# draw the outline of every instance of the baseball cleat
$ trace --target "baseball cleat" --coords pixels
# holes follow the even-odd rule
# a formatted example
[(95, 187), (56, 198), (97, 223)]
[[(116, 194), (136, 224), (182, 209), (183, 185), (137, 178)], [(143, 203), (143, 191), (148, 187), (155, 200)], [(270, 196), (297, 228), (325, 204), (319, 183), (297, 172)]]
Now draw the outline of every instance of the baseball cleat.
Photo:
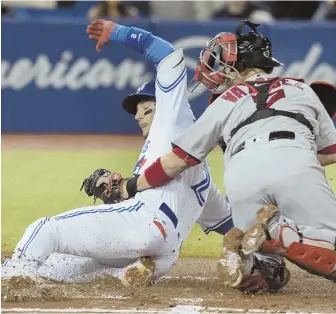
[(242, 250), (243, 254), (247, 255), (252, 253), (257, 252), (262, 245), (270, 237), (267, 230), (267, 226), (273, 217), (275, 217), (279, 212), (276, 206), (270, 204), (265, 206), (257, 212), (257, 216), (255, 224), (247, 230), (242, 241)]
[(137, 289), (142, 288), (148, 285), (151, 277), (155, 270), (155, 262), (149, 257), (143, 257), (138, 260), (134, 263), (126, 267), (122, 277), (121, 276), (121, 281), (124, 286), (133, 289)]
[(236, 228), (232, 228), (224, 237), (223, 251), (217, 266), (218, 274), (219, 279), (227, 286), (238, 289), (244, 293), (273, 293), (277, 292), (287, 284), (290, 278), (290, 273), (285, 264), (283, 257), (274, 255), (261, 255), (251, 254), (246, 256), (242, 253), (241, 248), (242, 242), (244, 238), (244, 233), (240, 230)]
[(234, 288), (239, 286), (243, 278), (244, 268), (244, 264), (243, 257), (241, 253), (241, 243), (244, 237), (244, 233), (240, 230), (236, 228), (232, 228), (224, 237), (224, 241), (222, 254), (220, 259), (217, 265), (218, 276), (221, 281), (226, 285)]
[(290, 272), (286, 266), (283, 258), (279, 256), (273, 256), (267, 255), (262, 259), (258, 259), (255, 255), (254, 258), (253, 267), (250, 275), (245, 275), (240, 286), (240, 291), (244, 293), (276, 293), (280, 290), (289, 282), (290, 278)]

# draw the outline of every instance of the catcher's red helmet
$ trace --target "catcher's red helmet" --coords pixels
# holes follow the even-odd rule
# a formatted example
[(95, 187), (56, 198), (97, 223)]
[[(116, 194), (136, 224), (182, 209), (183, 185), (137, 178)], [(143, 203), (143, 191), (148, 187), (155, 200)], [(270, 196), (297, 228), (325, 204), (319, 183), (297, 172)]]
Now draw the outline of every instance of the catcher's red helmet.
[[(281, 63), (272, 57), (271, 42), (256, 30), (259, 24), (255, 24), (248, 21), (243, 21), (238, 26), (236, 30), (236, 34), (223, 32), (218, 34), (213, 38), (208, 41), (206, 46), (201, 52), (194, 78), (197, 82), (201, 83), (208, 89), (213, 91), (221, 85), (227, 84), (238, 76), (238, 73), (248, 68), (263, 68), (265, 72), (270, 73), (274, 67), (282, 65)], [(253, 30), (247, 34), (241, 34), (245, 25), (250, 27)]]

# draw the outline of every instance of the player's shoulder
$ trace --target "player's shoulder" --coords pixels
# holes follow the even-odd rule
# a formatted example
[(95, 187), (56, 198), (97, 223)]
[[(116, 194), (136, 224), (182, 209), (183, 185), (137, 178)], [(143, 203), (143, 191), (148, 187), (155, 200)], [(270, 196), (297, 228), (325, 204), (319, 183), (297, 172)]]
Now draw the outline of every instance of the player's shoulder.
[(291, 93), (289, 94), (296, 93), (294, 94), (305, 92), (311, 93), (312, 91), (309, 85), (305, 83), (304, 78), (288, 77), (280, 77), (268, 75), (261, 75), (256, 77), (253, 81), (244, 83), (241, 85), (247, 85), (244, 87), (249, 89), (250, 93), (257, 93), (262, 86), (266, 84), (269, 93), (281, 89), (286, 91)]
[(179, 61), (180, 62), (183, 57), (183, 49), (181, 48), (177, 50), (175, 50), (164, 58), (165, 59), (162, 59), (157, 68), (157, 69), (162, 71), (172, 66), (176, 66), (175, 61)]
[(238, 101), (244, 97), (249, 95), (250, 91), (247, 85), (248, 84), (238, 84), (225, 89), (221, 91), (217, 91), (211, 95), (209, 100), (208, 102), (209, 106), (214, 107), (218, 106), (227, 105), (229, 108), (232, 104), (232, 106)]
[(262, 86), (266, 84), (272, 89), (275, 88), (289, 86), (308, 86), (305, 82), (303, 78), (295, 77), (285, 77), (277, 76), (270, 74), (259, 74), (252, 76), (249, 81), (243, 82), (242, 81), (240, 85), (244, 85), (254, 91), (253, 87), (257, 88)]
[(285, 89), (291, 89), (299, 91), (307, 91), (311, 92), (311, 88), (310, 87), (305, 81), (303, 78), (287, 77), (277, 77), (272, 80), (272, 82), (269, 87), (269, 90), (278, 89), (280, 88)]
[(187, 72), (186, 70), (183, 52), (182, 48), (173, 52), (163, 59), (159, 64), (157, 70), (157, 83), (158, 87), (164, 91), (168, 89), (172, 88), (176, 85), (185, 77)]
[(289, 96), (289, 95), (293, 96), (304, 97), (308, 99), (314, 99), (316, 96), (314, 91), (309, 84), (304, 81), (305, 80), (300, 78), (286, 77), (279, 77), (270, 87), (270, 91), (272, 90), (279, 89), (283, 89), (286, 95)]

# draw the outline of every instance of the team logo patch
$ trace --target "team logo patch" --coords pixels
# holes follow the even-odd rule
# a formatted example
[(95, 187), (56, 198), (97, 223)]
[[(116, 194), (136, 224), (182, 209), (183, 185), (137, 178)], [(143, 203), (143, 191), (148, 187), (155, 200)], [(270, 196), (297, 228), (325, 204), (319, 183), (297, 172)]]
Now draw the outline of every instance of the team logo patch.
[(147, 158), (145, 158), (145, 155), (141, 157), (137, 163), (135, 167), (133, 172), (134, 174), (138, 174), (141, 168), (143, 167), (147, 160)]

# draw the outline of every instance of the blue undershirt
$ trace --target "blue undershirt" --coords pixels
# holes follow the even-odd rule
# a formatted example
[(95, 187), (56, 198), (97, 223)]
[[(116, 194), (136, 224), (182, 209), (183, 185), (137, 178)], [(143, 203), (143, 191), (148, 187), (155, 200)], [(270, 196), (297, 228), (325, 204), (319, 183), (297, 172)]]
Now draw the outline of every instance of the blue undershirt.
[(159, 37), (155, 36), (151, 33), (141, 29), (133, 27), (128, 27), (117, 24), (113, 28), (113, 32), (110, 33), (109, 40), (111, 41), (118, 42), (140, 53), (147, 59), (153, 63), (155, 67), (166, 57), (174, 51), (173, 46), (168, 42), (164, 40)]

